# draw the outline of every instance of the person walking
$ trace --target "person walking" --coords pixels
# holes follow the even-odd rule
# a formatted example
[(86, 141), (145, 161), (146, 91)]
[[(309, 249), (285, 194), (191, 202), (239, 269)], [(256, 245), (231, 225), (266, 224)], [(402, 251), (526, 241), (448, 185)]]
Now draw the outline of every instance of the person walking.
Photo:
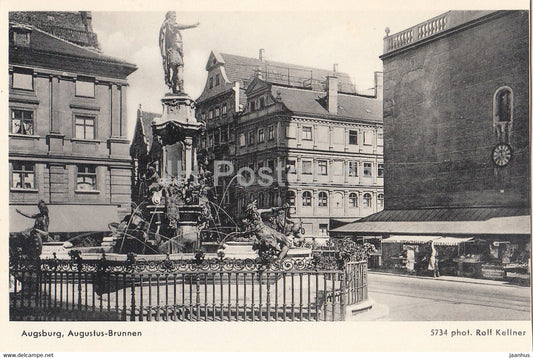
[(433, 277), (435, 278), (440, 276), (438, 264), (438, 252), (435, 247), (434, 241), (430, 241), (431, 249), (431, 255), (429, 259), (428, 268), (428, 270), (433, 271)]

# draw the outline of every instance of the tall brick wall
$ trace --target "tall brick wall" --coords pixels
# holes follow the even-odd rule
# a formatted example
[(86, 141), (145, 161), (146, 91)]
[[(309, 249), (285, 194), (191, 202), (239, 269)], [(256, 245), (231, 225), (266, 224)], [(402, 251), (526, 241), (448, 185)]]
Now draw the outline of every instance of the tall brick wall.
[[(384, 74), (385, 209), (432, 207), (507, 206), (530, 206), (530, 189), (528, 59), (528, 11), (515, 11), (407, 50), (389, 57), (383, 56)], [(498, 169), (492, 162), (491, 153), (498, 140), (493, 124), (493, 96), (499, 87), (510, 86), (514, 94), (514, 117), (510, 139), (514, 155), (509, 165)]]

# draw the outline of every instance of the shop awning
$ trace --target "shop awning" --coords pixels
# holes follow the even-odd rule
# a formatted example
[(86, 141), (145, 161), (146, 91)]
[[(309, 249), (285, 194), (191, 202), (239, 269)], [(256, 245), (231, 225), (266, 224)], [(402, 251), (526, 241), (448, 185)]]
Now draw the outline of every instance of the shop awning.
[(382, 240), (382, 243), (392, 243), (415, 244), (426, 244), (433, 240), (436, 246), (458, 246), (459, 244), (473, 240), (472, 236), (465, 238), (453, 237), (425, 236), (398, 235), (396, 235)]
[(382, 240), (382, 243), (394, 243), (415, 244), (423, 244), (439, 239), (439, 237), (437, 236), (410, 236), (404, 235), (406, 236), (392, 236), (388, 238)]
[(445, 235), (531, 235), (531, 218), (528, 214), (523, 216), (503, 217), (497, 217), (486, 220), (476, 221), (357, 221), (329, 231), (335, 232), (363, 234), (367, 233), (378, 234), (396, 234)]
[[(109, 223), (119, 221), (118, 214), (118, 209), (116, 205), (83, 205), (69, 204), (67, 205), (52, 204), (48, 205), (50, 221), (49, 232), (54, 233), (83, 232), (101, 232), (110, 231), (108, 227)], [(17, 213), (16, 209), (30, 215), (38, 213), (38, 209), (36, 205), (10, 205), (9, 210), (10, 225), (9, 232), (19, 232), (27, 229), (33, 227), (34, 219), (27, 218)]]
[(473, 241), (473, 237), (462, 238), (456, 237), (442, 237), (440, 238), (434, 242), (436, 246), (457, 246), (462, 243)]

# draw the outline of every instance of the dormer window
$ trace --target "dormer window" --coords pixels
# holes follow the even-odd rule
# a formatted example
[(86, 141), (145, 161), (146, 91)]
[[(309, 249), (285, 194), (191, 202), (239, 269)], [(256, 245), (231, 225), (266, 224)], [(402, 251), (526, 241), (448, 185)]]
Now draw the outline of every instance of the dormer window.
[(219, 86), (220, 84), (220, 78), (219, 74), (216, 74), (215, 81), (215, 86)]
[(33, 70), (29, 69), (19, 68), (14, 68), (12, 75), (12, 89), (19, 89), (33, 91)]
[(213, 79), (211, 76), (209, 79), (209, 88), (212, 89), (213, 87)]
[(251, 101), (250, 104), (250, 111), (255, 111), (256, 109), (256, 105), (255, 101)]
[(264, 107), (265, 107), (265, 100), (262, 96), (259, 100), (259, 107), (260, 109)]
[(28, 47), (30, 44), (31, 29), (23, 26), (19, 26), (17, 27), (12, 27), (10, 33), (10, 40), (13, 45), (18, 46), (23, 46)]
[(75, 91), (76, 89), (76, 96), (94, 98), (95, 96), (95, 80), (94, 78), (86, 77), (79, 76), (76, 80)]

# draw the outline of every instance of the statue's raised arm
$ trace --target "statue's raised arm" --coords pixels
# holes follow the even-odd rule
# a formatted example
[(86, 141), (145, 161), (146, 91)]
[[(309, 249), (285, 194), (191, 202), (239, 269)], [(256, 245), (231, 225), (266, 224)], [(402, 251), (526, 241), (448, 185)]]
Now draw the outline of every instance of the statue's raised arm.
[(173, 11), (168, 11), (166, 15), (165, 19), (161, 27), (159, 35), (159, 45), (163, 62), (163, 66), (165, 75), (165, 84), (171, 89), (173, 93), (179, 93), (184, 91), (183, 84), (183, 68), (184, 64), (183, 57), (183, 42), (180, 30), (198, 27), (199, 22), (191, 25), (181, 25), (176, 22), (176, 13)]

